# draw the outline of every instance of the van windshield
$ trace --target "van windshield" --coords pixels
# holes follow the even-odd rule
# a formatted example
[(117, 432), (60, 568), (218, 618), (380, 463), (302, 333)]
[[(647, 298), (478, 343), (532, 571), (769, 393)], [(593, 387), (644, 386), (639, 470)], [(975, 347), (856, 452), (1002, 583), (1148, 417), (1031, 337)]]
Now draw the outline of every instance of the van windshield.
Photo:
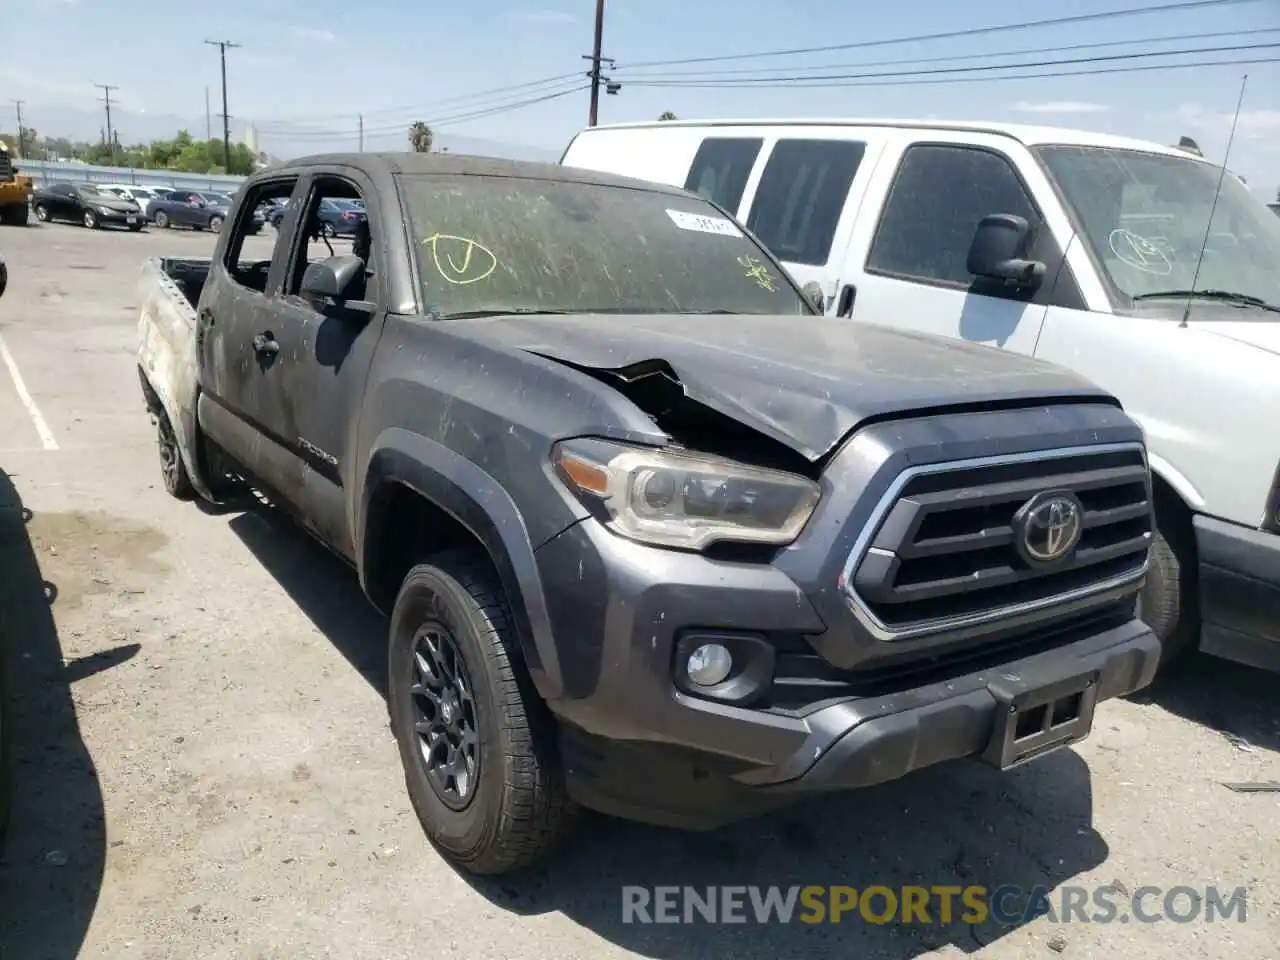
[(424, 302), (432, 313), (441, 318), (506, 313), (716, 313), (808, 315), (813, 313), (794, 286), (763, 250), (734, 223), (701, 198), (628, 187), (519, 177), (421, 174), (400, 176), (399, 185), (417, 256)]
[[(1108, 148), (1052, 145), (1034, 148), (1072, 209), (1095, 258), (1116, 288), (1129, 299), (1159, 299), (1162, 295), (1183, 296), (1192, 288), (1201, 293), (1228, 294), (1267, 305), (1280, 305), (1280, 221), (1231, 172), (1222, 178), (1222, 190), (1214, 209), (1221, 168), (1193, 158)], [(1257, 318), (1280, 321), (1280, 312), (1266, 312)], [(1197, 262), (1204, 246), (1204, 259), (1197, 277)], [(1212, 209), (1212, 226), (1204, 243)]]

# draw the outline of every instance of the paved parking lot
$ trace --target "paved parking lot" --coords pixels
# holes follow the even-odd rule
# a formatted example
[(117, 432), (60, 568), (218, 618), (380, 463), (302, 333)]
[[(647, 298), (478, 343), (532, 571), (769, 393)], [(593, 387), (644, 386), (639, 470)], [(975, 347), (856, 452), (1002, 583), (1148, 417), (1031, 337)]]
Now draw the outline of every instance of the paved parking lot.
[[(406, 798), (381, 694), (384, 628), (340, 563), (269, 514), (204, 510), (166, 497), (134, 367), (135, 289), (140, 261), (150, 255), (207, 256), (214, 238), (185, 232), (103, 233), (70, 226), (0, 229), (12, 280), (0, 312), (0, 595), (17, 685), (18, 790), (0, 877), (0, 958), (166, 960), (449, 957), (676, 960), (825, 957), (903, 960), (920, 956), (1194, 958), (1280, 958), (1280, 794), (1232, 792), (1223, 783), (1280, 780), (1280, 682), (1229, 665), (1203, 660), (1138, 699), (1104, 705), (1091, 740), (1005, 776), (966, 762), (710, 835), (688, 835), (591, 818), (556, 860), (527, 876), (480, 884), (460, 877), (424, 840)], [(1082, 886), (1251, 888), (1246, 923), (1070, 923), (874, 925), (857, 918), (826, 926), (624, 925), (620, 889), (625, 885), (822, 884)]]

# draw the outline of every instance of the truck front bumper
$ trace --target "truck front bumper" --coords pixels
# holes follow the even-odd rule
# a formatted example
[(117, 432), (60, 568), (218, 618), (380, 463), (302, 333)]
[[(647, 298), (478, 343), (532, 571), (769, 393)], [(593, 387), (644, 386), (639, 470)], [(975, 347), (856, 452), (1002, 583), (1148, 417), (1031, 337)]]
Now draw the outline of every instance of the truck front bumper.
[[(579, 633), (581, 657), (560, 651), (570, 696), (549, 704), (560, 720), (562, 749), (571, 796), (585, 805), (609, 814), (671, 826), (705, 829), (787, 805), (808, 794), (871, 786), (947, 760), (978, 756), (1004, 768), (1086, 737), (1095, 703), (1140, 689), (1152, 681), (1160, 656), (1159, 640), (1121, 605), (1062, 631), (1047, 650), (1003, 657), (850, 696), (832, 698), (793, 710), (732, 705), (681, 692), (676, 682), (682, 639), (690, 633), (754, 631), (761, 635), (821, 632), (822, 626), (806, 597), (773, 566), (716, 562), (700, 556), (652, 550), (624, 541), (587, 520), (544, 545), (537, 553), (543, 580), (558, 582), (548, 595), (566, 598), (548, 609), (556, 634)], [(1051, 732), (1053, 712), (1074, 703), (1077, 709)], [(577, 602), (565, 579), (583, 584)], [(592, 675), (573, 677), (574, 661)], [(1042, 724), (1035, 712), (1048, 703)]]
[(1206, 653), (1271, 671), (1280, 671), (1280, 536), (1205, 516), (1196, 516), (1194, 520), (1199, 565), (1201, 628), (1200, 647)]

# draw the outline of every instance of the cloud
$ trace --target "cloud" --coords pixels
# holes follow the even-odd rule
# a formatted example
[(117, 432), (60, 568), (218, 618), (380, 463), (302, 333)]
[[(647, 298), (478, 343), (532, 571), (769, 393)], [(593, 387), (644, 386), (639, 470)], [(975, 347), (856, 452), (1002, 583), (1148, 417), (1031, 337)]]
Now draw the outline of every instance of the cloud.
[(543, 24), (573, 24), (578, 22), (578, 18), (568, 13), (552, 9), (542, 9), (544, 10), (525, 11), (512, 14), (511, 19), (521, 22)]
[(1044, 114), (1078, 114), (1106, 112), (1110, 109), (1108, 105), (1081, 101), (1061, 101), (1033, 102), (1021, 101), (1015, 105), (1013, 109), (1018, 112)]
[(328, 30), (318, 28), (298, 26), (289, 28), (292, 35), (303, 40), (326, 43), (334, 42), (337, 39), (335, 34)]

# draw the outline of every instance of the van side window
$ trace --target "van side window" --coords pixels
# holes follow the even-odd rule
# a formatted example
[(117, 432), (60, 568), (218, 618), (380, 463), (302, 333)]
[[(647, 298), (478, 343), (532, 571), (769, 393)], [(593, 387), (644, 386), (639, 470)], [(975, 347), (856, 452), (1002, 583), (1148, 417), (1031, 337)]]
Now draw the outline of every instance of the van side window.
[(762, 175), (747, 225), (773, 254), (783, 261), (812, 265), (827, 264), (833, 239), (853, 179), (865, 153), (865, 143), (850, 141), (780, 140), (775, 146)]
[(1025, 218), (1034, 230), (1042, 219), (1008, 158), (992, 151), (973, 147), (942, 145), (916, 145), (907, 149), (887, 197), (865, 266), (868, 273), (911, 278), (967, 287), (975, 280), (966, 267), (968, 251), (980, 220), (990, 214), (1011, 214)]
[(699, 194), (719, 204), (736, 215), (748, 179), (763, 143), (762, 138), (707, 138), (701, 144), (695, 156), (684, 185), (685, 189)]

